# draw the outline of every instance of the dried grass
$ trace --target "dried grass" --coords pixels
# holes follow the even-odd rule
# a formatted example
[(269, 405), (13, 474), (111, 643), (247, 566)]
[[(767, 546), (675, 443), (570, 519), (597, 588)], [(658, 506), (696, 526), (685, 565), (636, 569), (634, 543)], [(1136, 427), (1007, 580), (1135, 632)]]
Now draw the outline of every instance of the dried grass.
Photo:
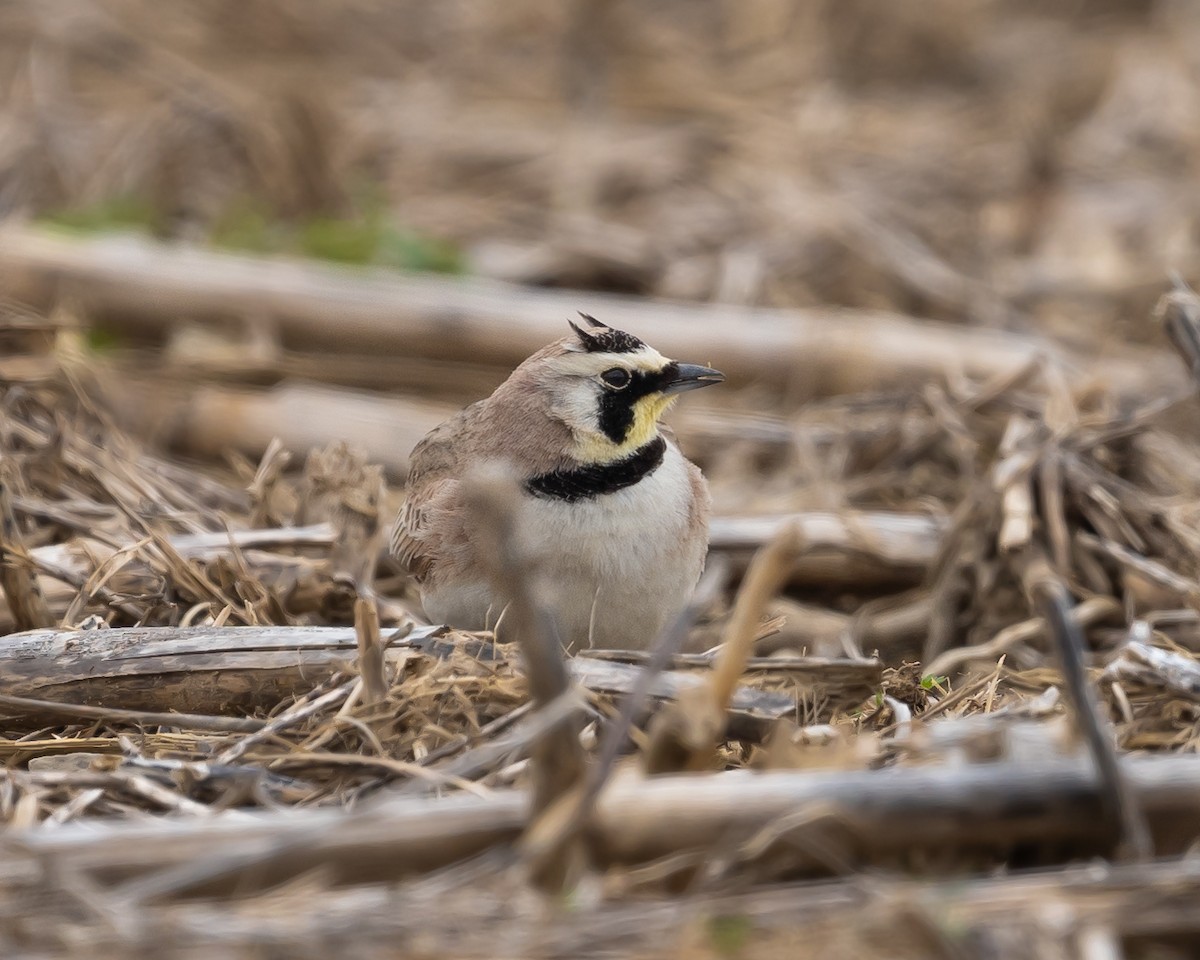
[[(1074, 761), (1089, 718), (1093, 759), (1111, 736), (1123, 758), (1099, 795), (1061, 797), (1096, 815), (1098, 836), (928, 848), (917, 835), (874, 850), (869, 828), (834, 805), (811, 803), (741, 834), (631, 864), (588, 849), (573, 915), (551, 910), (523, 885), (530, 841), (497, 843), (480, 859), (360, 881), (319, 859), (254, 888), (255, 848), (232, 841), (207, 857), (121, 878), (20, 846), (138, 822), (256, 824), (309, 809), (366, 812), (393, 795), (450, 810), (457, 798), (510, 798), (536, 781), (548, 731), (581, 714), (584, 802), (548, 835), (588, 841), (597, 793), (635, 778), (654, 745), (651, 696), (627, 709), (598, 684), (532, 707), (520, 658), (486, 636), (450, 632), (404, 645), (418, 621), (411, 587), (378, 549), (398, 497), (377, 467), (343, 445), (295, 459), (275, 444), (257, 461), (195, 462), (123, 429), (105, 404), (105, 379), (136, 372), (154, 390), (177, 344), (130, 343), (104, 357), (80, 346), (88, 305), (67, 302), (49, 319), (4, 304), (0, 327), (0, 634), (20, 628), (359, 627), (359, 644), (283, 689), (263, 682), (203, 718), (100, 701), (89, 714), (54, 712), (32, 691), (0, 698), (0, 813), (12, 855), (0, 870), (0, 952), (111, 956), (174, 941), (173, 954), (393, 955), (399, 937), (412, 955), (657, 955), (788, 955), (825, 943), (814, 955), (1023, 956), (1117, 937), (1196, 936), (1195, 875), (1187, 860), (1102, 869), (1053, 891), (1018, 868), (1115, 854), (1130, 755), (1194, 754), (1200, 739), (1200, 473), (1193, 398), (1082, 390), (1050, 359), (989, 383), (958, 375), (891, 393), (811, 400), (822, 385), (750, 388), (721, 407), (684, 412), (679, 437), (710, 477), (719, 513), (830, 512), (852, 532), (863, 510), (896, 510), (933, 517), (948, 530), (919, 583), (789, 581), (787, 600), (738, 625), (756, 655), (738, 665), (740, 689), (784, 696), (789, 716), (718, 710), (715, 744), (710, 706), (675, 692), (674, 714), (705, 734), (690, 756), (696, 804), (727, 770), (853, 772)], [(473, 270), (549, 285), (577, 285), (735, 303), (844, 304), (1100, 340), (1100, 354), (1160, 336), (1145, 320), (1166, 267), (1195, 268), (1196, 18), (1183, 4), (1079, 3), (1070, 18), (1026, 3), (893, 5), (763, 0), (741, 7), (607, 4), (385, 5), (359, 0), (311, 8), (207, 2), (152, 16), (140, 0), (78, 4), (59, 18), (18, 2), (0, 10), (0, 213), (40, 213), (130, 193), (148, 195), (168, 235), (204, 235), (247, 195), (290, 218), (348, 214), (353, 176), (372, 170), (400, 221), (467, 246)], [(254, 363), (191, 371), (196, 377), (261, 384), (299, 370), (371, 381), (364, 358), (307, 356), (273, 343)], [(442, 399), (463, 400), (495, 371), (445, 363), (423, 374)], [(1073, 623), (1100, 702), (1095, 717), (1059, 668)], [(1194, 841), (1193, 810), (1151, 824), (1159, 857), (1181, 854)], [(690, 631), (694, 649), (721, 637), (737, 599), (736, 581)], [(682, 656), (670, 668), (710, 678), (714, 658)], [(773, 883), (816, 875), (841, 881), (775, 890)], [(850, 540), (867, 557), (877, 548), (866, 531)], [(999, 867), (1018, 871), (1013, 881), (979, 879)]]

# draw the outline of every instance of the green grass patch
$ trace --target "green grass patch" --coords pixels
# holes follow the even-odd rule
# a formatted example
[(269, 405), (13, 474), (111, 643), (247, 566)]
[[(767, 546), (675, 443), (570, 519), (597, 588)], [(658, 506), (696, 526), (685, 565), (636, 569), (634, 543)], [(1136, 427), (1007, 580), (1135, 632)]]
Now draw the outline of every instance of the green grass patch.
[(708, 918), (707, 926), (710, 943), (717, 954), (724, 958), (736, 958), (741, 956), (747, 945), (751, 932), (751, 921), (744, 915), (719, 915)]
[(143, 199), (135, 196), (116, 196), (99, 201), (94, 204), (54, 212), (43, 218), (44, 222), (61, 229), (87, 234), (123, 230), (130, 230), (155, 234), (160, 233), (164, 220), (154, 205)]
[[(466, 266), (461, 252), (453, 243), (406, 229), (387, 217), (380, 202), (372, 196), (360, 214), (343, 217), (318, 217), (288, 221), (272, 215), (264, 206), (248, 199), (234, 202), (209, 227), (208, 242), (217, 249), (254, 254), (284, 254), (302, 256), (342, 264), (461, 275)], [(162, 236), (165, 219), (154, 205), (134, 196), (114, 197), (89, 206), (54, 212), (41, 220), (48, 225), (82, 234), (127, 230)]]
[(111, 352), (119, 348), (122, 344), (122, 339), (118, 333), (102, 326), (93, 326), (87, 328), (84, 334), (84, 342), (89, 352), (100, 354)]
[(303, 255), (336, 263), (379, 266), (407, 270), (458, 274), (463, 272), (463, 261), (460, 253), (452, 244), (405, 230), (376, 216), (354, 219), (314, 219), (302, 225), (298, 234), (298, 249)]

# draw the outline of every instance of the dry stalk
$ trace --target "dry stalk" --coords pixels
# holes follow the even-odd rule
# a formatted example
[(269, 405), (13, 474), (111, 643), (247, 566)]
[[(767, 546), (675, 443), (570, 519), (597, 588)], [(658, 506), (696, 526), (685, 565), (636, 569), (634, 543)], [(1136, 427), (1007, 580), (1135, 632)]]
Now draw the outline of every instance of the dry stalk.
[(76, 593), (61, 620), (62, 626), (69, 626), (78, 622), (84, 609), (113, 576), (117, 574), (136, 557), (147, 544), (151, 542), (150, 538), (142, 538), (134, 543), (118, 550), (99, 564), (81, 589)]
[(365, 594), (360, 590), (354, 606), (355, 628), (358, 652), (357, 667), (363, 681), (364, 705), (369, 707), (383, 702), (387, 697), (389, 687), (386, 674), (384, 647), (381, 637), (378, 607), (373, 597)]
[(1024, 548), (1032, 540), (1034, 525), (1034, 508), (1031, 472), (1036, 459), (1036, 451), (1029, 448), (1037, 430), (1027, 418), (1015, 416), (1010, 419), (1001, 442), (999, 453), (1002, 459), (994, 469), (994, 481), (1001, 495), (1003, 521), (997, 538), (1000, 551), (1010, 552)]
[[(1047, 626), (1043, 617), (1033, 617), (1003, 629), (987, 642), (945, 651), (923, 669), (926, 674), (951, 676), (973, 662), (993, 662), (1000, 656), (1009, 652), (1020, 644), (1033, 641), (1045, 635)], [(1122, 610), (1121, 604), (1113, 597), (1091, 597), (1071, 609), (1071, 620), (1081, 627), (1089, 627), (1098, 622), (1120, 617)]]
[(92, 719), (110, 723), (124, 723), (145, 726), (169, 726), (192, 730), (219, 732), (252, 733), (265, 727), (265, 721), (250, 718), (228, 717), (180, 713), (130, 710), (118, 708), (62, 703), (40, 699), (0, 694), (0, 707), (6, 707), (26, 713), (42, 714), (54, 717)]
[(1087, 676), (1085, 661), (1085, 642), (1077, 620), (1071, 616), (1072, 604), (1069, 592), (1043, 555), (1030, 549), (1022, 568), (1023, 585), (1032, 606), (1038, 609), (1050, 629), (1056, 647), (1065, 685), (1072, 702), (1077, 723), (1094, 765), (1106, 810), (1120, 829), (1122, 854), (1144, 860), (1153, 855), (1152, 840), (1145, 814), (1122, 772), (1113, 738), (1101, 711), (1095, 692)]
[(655, 678), (662, 673), (685, 640), (696, 620), (717, 598), (727, 577), (728, 566), (722, 559), (709, 559), (707, 568), (687, 606), (663, 630), (656, 639), (648, 661), (642, 669), (633, 687), (622, 699), (619, 713), (606, 727), (600, 746), (598, 756), (581, 784), (564, 795), (532, 823), (521, 843), (524, 855), (535, 860), (544, 858), (548, 851), (562, 847), (582, 831), (590, 818), (597, 798), (607, 783), (632, 726), (644, 708), (652, 690)]
[[(571, 683), (551, 618), (534, 600), (531, 566), (518, 552), (515, 524), (519, 490), (512, 477), (497, 473), (480, 473), (464, 482), (465, 502), (472, 513), (494, 591), (508, 600), (504, 626), (520, 645), (532, 697), (540, 711), (569, 693)], [(580, 781), (583, 775), (583, 757), (578, 737), (579, 719), (576, 713), (545, 732), (533, 746), (533, 814), (535, 818)], [(529, 864), (533, 883), (547, 890), (561, 889), (573, 879), (581, 864), (584, 849), (577, 841), (539, 852), (541, 857)]]
[(341, 702), (350, 694), (352, 688), (359, 681), (355, 679), (343, 683), (331, 690), (316, 696), (310, 695), (266, 723), (258, 730), (240, 740), (216, 756), (212, 761), (216, 764), (229, 764), (241, 758), (251, 747), (268, 739), (283, 730), (293, 726), (331, 706)]
[(650, 774), (709, 767), (719, 734), (724, 729), (729, 702), (752, 654), (759, 620), (766, 605), (786, 580), (805, 543), (798, 526), (791, 525), (784, 528), (755, 556), (737, 598), (721, 649), (707, 684), (684, 691), (679, 700), (656, 716), (650, 727), (650, 742), (646, 755), (646, 767)]
[(54, 621), (38, 583), (35, 568), (24, 545), (13, 507), (9, 473), (10, 464), (0, 463), (4, 469), (0, 471), (0, 586), (18, 630), (28, 630), (51, 626)]
[(1169, 340), (1185, 363), (1194, 381), (1200, 385), (1200, 298), (1177, 276), (1174, 290), (1164, 295), (1156, 305), (1155, 316), (1162, 325)]

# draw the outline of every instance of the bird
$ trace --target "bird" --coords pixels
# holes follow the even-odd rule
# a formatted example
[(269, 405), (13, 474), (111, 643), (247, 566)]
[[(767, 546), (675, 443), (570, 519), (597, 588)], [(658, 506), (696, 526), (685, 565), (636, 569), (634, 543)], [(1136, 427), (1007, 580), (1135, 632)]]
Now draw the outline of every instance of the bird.
[(392, 554), (414, 581), (429, 621), (465, 630), (496, 629), (510, 598), (496, 594), (475, 536), (465, 486), (472, 471), (492, 464), (508, 471), (518, 487), (513, 526), (520, 555), (536, 575), (536, 598), (556, 630), (558, 644), (569, 653), (584, 648), (647, 650), (666, 625), (685, 607), (704, 568), (708, 545), (709, 491), (700, 469), (684, 457), (671, 433), (659, 420), (681, 393), (724, 382), (724, 374), (707, 366), (670, 360), (637, 337), (580, 313), (583, 326), (569, 320), (570, 333), (533, 353), (487, 398), (473, 403), (432, 430), (412, 451), (405, 498), (389, 540)]

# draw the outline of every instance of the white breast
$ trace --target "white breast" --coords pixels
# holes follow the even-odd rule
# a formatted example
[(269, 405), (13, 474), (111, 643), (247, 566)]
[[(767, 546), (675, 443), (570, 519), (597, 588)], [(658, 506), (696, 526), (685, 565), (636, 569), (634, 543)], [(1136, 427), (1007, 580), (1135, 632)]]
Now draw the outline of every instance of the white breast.
[(564, 643), (576, 648), (587, 645), (643, 649), (651, 643), (665, 622), (676, 614), (688, 600), (701, 568), (708, 538), (690, 531), (693, 494), (686, 460), (673, 444), (669, 444), (662, 463), (646, 478), (623, 490), (574, 503), (531, 497), (524, 503), (521, 516), (522, 546), (538, 566), (541, 600), (555, 613)]
[[(574, 502), (531, 496), (523, 498), (517, 522), (521, 553), (530, 559), (539, 602), (555, 616), (563, 646), (574, 650), (587, 646), (642, 650), (652, 643), (664, 625), (680, 611), (689, 598), (700, 573), (707, 548), (707, 529), (692, 529), (693, 493), (688, 463), (673, 444), (668, 444), (662, 463), (646, 478), (620, 491)], [(469, 629), (492, 628), (501, 617), (505, 602), (493, 596), (488, 583), (481, 581), (430, 586), (421, 594), (426, 613), (432, 620)]]

